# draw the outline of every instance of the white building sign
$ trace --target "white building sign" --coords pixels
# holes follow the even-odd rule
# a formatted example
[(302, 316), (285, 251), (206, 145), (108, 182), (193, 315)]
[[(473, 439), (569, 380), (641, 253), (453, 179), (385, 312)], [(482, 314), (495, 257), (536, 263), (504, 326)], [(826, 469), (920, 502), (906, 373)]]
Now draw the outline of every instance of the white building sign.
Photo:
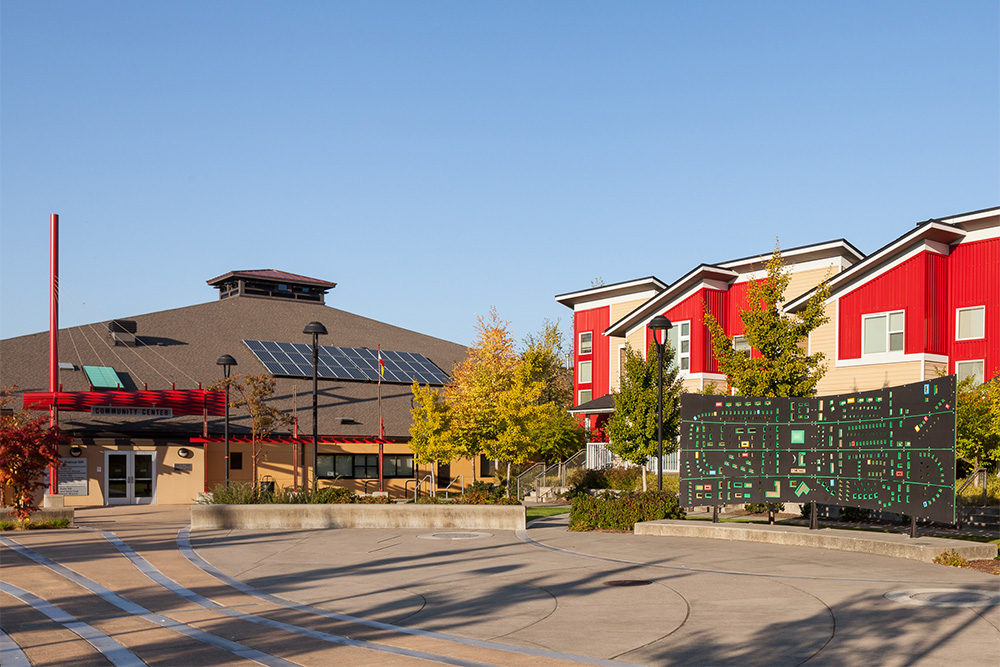
[(63, 465), (58, 468), (58, 488), (59, 494), (69, 496), (83, 496), (88, 494), (87, 461), (85, 458), (59, 458)]
[(171, 408), (141, 407), (96, 406), (91, 408), (91, 416), (120, 417), (149, 418), (169, 418), (173, 416)]

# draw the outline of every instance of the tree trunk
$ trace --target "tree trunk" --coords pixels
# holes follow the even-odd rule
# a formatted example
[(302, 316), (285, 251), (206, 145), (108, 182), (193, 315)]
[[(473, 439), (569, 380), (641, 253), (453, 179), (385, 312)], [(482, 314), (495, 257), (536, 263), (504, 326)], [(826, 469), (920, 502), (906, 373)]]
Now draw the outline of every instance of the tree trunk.
[(646, 478), (647, 468), (645, 464), (641, 465), (642, 481), (642, 491), (645, 492), (647, 491), (647, 480)]
[(506, 498), (510, 499), (510, 487), (511, 467), (511, 463), (509, 460), (507, 463), (506, 486)]

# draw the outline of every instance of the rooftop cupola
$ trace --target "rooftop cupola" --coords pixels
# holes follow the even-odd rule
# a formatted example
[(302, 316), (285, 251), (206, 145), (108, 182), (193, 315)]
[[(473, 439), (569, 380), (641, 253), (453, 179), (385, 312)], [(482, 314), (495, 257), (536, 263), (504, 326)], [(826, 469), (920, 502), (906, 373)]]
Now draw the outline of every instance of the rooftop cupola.
[(325, 293), (335, 287), (336, 283), (271, 269), (231, 271), (206, 282), (218, 289), (220, 300), (235, 297), (246, 297), (301, 301), (315, 303), (325, 303)]

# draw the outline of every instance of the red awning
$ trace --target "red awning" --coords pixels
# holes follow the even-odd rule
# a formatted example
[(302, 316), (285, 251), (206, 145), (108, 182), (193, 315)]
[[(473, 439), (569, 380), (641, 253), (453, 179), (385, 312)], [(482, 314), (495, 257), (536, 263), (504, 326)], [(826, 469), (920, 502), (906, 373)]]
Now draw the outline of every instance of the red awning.
[(61, 411), (89, 412), (92, 407), (131, 407), (170, 408), (175, 416), (190, 415), (200, 416), (206, 413), (213, 416), (223, 416), (225, 412), (225, 392), (197, 389), (195, 390), (159, 390), (76, 392), (24, 392), (23, 397), (23, 406), (25, 410), (47, 410), (54, 406)]
[[(393, 441), (383, 439), (375, 437), (322, 437), (317, 439), (319, 444), (391, 444)], [(259, 441), (265, 444), (312, 444), (312, 437), (270, 436)], [(213, 435), (206, 437), (190, 437), (190, 443), (225, 443), (224, 436)], [(245, 436), (230, 436), (229, 443), (253, 443), (253, 438)]]

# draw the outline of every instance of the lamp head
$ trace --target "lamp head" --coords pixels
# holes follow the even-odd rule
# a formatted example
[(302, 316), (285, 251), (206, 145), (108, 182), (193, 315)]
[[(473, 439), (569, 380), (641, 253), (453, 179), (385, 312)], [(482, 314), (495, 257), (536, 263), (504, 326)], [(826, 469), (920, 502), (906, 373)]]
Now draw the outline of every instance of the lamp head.
[(326, 327), (322, 323), (315, 321), (309, 323), (304, 327), (303, 332), (305, 334), (312, 334), (325, 335), (328, 333)]
[(654, 341), (659, 345), (661, 344), (659, 331), (666, 331), (672, 328), (672, 324), (668, 318), (662, 315), (658, 315), (651, 320), (648, 327), (653, 333)]
[(226, 354), (219, 357), (217, 361), (217, 365), (226, 366), (233, 366), (238, 364), (235, 358), (230, 355)]

